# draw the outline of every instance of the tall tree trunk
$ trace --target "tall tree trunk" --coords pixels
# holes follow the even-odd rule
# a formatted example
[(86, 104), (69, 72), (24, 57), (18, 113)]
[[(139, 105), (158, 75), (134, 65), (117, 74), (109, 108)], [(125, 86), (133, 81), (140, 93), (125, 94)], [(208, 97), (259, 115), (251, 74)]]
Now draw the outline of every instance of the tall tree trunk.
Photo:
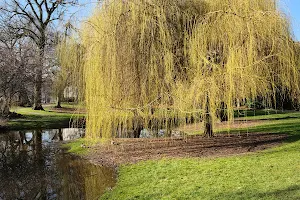
[(55, 108), (63, 108), (61, 106), (62, 94), (60, 91), (57, 96), (57, 100)]
[(221, 121), (221, 122), (228, 121), (228, 115), (226, 109), (225, 103), (223, 101), (220, 106), (219, 116)]
[(141, 131), (143, 130), (143, 126), (142, 125), (138, 125), (138, 126), (134, 128), (133, 134), (134, 138), (140, 138)]
[(212, 119), (210, 111), (210, 107), (209, 103), (210, 104), (208, 95), (207, 94), (207, 99), (205, 107), (204, 122), (204, 136), (207, 137), (213, 137), (213, 136)]
[(40, 40), (39, 45), (39, 66), (36, 67), (34, 85), (34, 110), (44, 110), (42, 104), (42, 78), (43, 64), (45, 45), (45, 40), (43, 36)]
[(34, 110), (44, 110), (42, 106), (42, 69), (39, 67), (37, 67), (36, 70), (34, 88)]
[(134, 121), (133, 130), (133, 134), (134, 138), (140, 138), (140, 134), (143, 129), (143, 122), (142, 118), (138, 115), (137, 111), (133, 111), (134, 115)]

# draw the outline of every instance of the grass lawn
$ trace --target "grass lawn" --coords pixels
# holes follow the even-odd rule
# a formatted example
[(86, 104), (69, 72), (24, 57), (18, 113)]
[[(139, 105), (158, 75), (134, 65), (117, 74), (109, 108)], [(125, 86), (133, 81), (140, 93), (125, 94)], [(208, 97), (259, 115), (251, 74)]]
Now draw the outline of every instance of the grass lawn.
[(222, 158), (204, 158), (166, 159), (162, 160), (141, 162), (137, 164), (120, 166), (117, 186), (113, 190), (106, 193), (101, 199), (163, 199), (270, 199), (300, 199), (300, 112), (288, 113), (266, 115), (247, 117), (247, 120), (265, 120), (265, 124), (249, 128), (248, 130), (238, 130), (241, 132), (248, 132), (286, 133), (291, 135), (290, 139), (282, 146), (256, 153)]
[[(57, 112), (50, 109), (54, 106), (52, 105), (47, 105), (45, 106), (44, 107), (45, 111), (36, 111), (31, 108), (15, 107), (11, 109), (11, 110), (24, 116), (23, 118), (9, 120), (6, 125), (8, 130), (14, 130), (42, 128), (64, 128), (69, 127), (72, 118), (81, 117), (85, 116), (82, 114), (76, 114), (76, 112)], [(65, 106), (69, 108), (72, 105), (66, 104), (61, 105), (65, 108)]]
[[(300, 130), (300, 123), (299, 125), (299, 129), (297, 129), (300, 122), (300, 112), (290, 111), (281, 111), (270, 109), (267, 110), (256, 110), (240, 111), (238, 115), (236, 110), (235, 117), (236, 122), (240, 122), (241, 124), (245, 123), (245, 124), (253, 122), (258, 124), (257, 125), (253, 125), (247, 128), (237, 128), (239, 127), (233, 128), (231, 127), (230, 133), (241, 133), (254, 132), (277, 133), (288, 133), (289, 131), (287, 129), (289, 126), (291, 131)], [(214, 131), (216, 133), (224, 133), (228, 131), (227, 122), (224, 122), (224, 126), (221, 128), (215, 128)], [(203, 130), (195, 129), (196, 130), (192, 130), (184, 131), (189, 135), (198, 135), (203, 133)]]
[(83, 138), (82, 138), (75, 140), (71, 142), (64, 144), (63, 143), (63, 147), (68, 149), (68, 153), (77, 154), (75, 155), (80, 155), (84, 156), (84, 155), (88, 154), (89, 150), (88, 148), (82, 148), (82, 144), (86, 144), (87, 142), (87, 140)]

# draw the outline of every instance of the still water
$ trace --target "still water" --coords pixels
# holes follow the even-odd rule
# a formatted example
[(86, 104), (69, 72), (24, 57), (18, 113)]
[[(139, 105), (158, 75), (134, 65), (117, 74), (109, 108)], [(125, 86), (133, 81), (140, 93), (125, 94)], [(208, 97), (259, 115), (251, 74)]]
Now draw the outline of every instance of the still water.
[(97, 199), (107, 190), (113, 187), (116, 181), (115, 173), (114, 169), (100, 166), (93, 165), (87, 161), (72, 156), (59, 147), (61, 142), (71, 140), (84, 136), (84, 130), (80, 129), (73, 129), (68, 129), (37, 130), (31, 131), (13, 131), (4, 133), (0, 133), (0, 200), (29, 199), (61, 199), (66, 200)]

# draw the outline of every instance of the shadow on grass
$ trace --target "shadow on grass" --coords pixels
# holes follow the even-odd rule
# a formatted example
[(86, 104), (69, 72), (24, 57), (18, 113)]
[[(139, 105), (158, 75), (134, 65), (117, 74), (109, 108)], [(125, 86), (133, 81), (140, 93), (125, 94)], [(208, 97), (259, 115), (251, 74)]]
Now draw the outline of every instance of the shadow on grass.
[(271, 192), (259, 193), (253, 197), (256, 197), (260, 199), (266, 197), (273, 197), (277, 199), (295, 199), (295, 200), (300, 198), (300, 186), (298, 185), (294, 185), (287, 188), (278, 190), (276, 190)]
[(288, 123), (284, 123), (268, 124), (254, 127), (250, 127), (249, 129), (236, 130), (232, 130), (232, 133), (259, 133), (278, 134), (286, 134), (290, 136), (283, 141), (286, 143), (292, 143), (296, 142), (300, 140), (300, 119), (299, 121), (297, 120), (298, 121)]
[[(300, 135), (300, 126), (299, 121), (296, 122), (284, 123), (273, 124), (269, 124), (252, 127), (251, 126), (248, 130), (248, 132), (255, 132), (272, 133), (278, 133), (296, 135)], [(247, 130), (244, 130), (244, 132), (247, 132)]]
[[(298, 111), (276, 111), (274, 110), (269, 112), (269, 111), (267, 112), (263, 110), (258, 110), (254, 111), (250, 110), (251, 111), (245, 111), (241, 112), (236, 111), (234, 116), (238, 121), (245, 120), (261, 120), (263, 121), (272, 120), (299, 119), (300, 119), (300, 112)], [(240, 113), (240, 114), (239, 115), (236, 113)]]
[(268, 118), (262, 119), (258, 119), (263, 121), (270, 120), (280, 120), (295, 119), (300, 119), (298, 116), (284, 116), (282, 117), (278, 117), (267, 119)]
[(27, 115), (23, 118), (21, 118), (8, 121), (6, 127), (4, 127), (8, 130), (24, 130), (28, 129), (45, 128), (68, 128), (73, 120), (69, 117), (65, 116), (45, 116), (31, 115)]
[(246, 117), (259, 116), (266, 115), (281, 114), (290, 113), (290, 111), (286, 111), (270, 109), (263, 109), (259, 110), (235, 110), (234, 113), (234, 117), (241, 117), (248, 116)]
[(219, 198), (222, 199), (268, 199), (275, 199), (288, 200), (286, 199), (293, 200), (299, 200), (300, 196), (300, 186), (298, 185), (293, 185), (284, 189), (280, 189), (272, 191), (265, 192), (261, 192), (245, 190), (238, 192), (223, 194), (219, 195)]

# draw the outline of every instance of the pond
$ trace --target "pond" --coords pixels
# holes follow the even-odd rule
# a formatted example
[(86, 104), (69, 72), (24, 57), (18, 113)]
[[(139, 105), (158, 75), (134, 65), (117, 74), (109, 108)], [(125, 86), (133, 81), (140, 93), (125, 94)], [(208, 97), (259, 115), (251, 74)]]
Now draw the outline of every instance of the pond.
[(116, 181), (116, 175), (114, 169), (101, 166), (97, 166), (79, 158), (66, 153), (60, 146), (61, 142), (75, 139), (84, 136), (84, 129), (77, 129), (69, 128), (67, 129), (37, 130), (29, 131), (13, 131), (4, 133), (0, 133), (0, 200), (25, 199), (70, 199), (75, 200), (80, 199), (97, 199), (107, 190), (113, 187)]

